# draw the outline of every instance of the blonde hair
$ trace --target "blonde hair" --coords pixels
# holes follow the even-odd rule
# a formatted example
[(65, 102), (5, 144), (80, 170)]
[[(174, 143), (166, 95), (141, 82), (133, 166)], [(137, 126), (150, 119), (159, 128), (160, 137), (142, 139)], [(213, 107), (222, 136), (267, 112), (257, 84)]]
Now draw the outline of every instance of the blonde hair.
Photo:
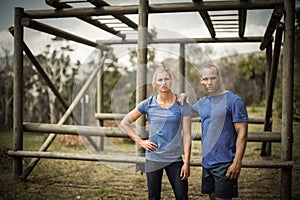
[(175, 80), (174, 79), (173, 75), (169, 67), (163, 66), (159, 67), (155, 70), (155, 71), (152, 78), (152, 85), (154, 92), (155, 90), (155, 84), (157, 76), (158, 73), (167, 72), (170, 76), (171, 80)]
[(172, 81), (173, 79), (173, 74), (172, 74), (170, 69), (169, 68), (165, 66), (160, 66), (162, 67), (158, 67), (154, 73), (153, 76), (152, 82), (152, 86), (155, 87), (155, 84), (157, 76), (158, 73), (167, 72), (170, 76)]

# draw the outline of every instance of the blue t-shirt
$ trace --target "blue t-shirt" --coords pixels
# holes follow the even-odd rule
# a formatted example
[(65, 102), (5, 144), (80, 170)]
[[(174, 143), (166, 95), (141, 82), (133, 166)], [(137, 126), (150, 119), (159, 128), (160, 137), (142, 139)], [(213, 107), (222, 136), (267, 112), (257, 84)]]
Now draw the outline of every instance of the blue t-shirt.
[(202, 127), (202, 163), (203, 167), (207, 168), (211, 168), (219, 165), (225, 163), (232, 162), (235, 156), (236, 150), (236, 145), (237, 133), (234, 126), (234, 122), (248, 122), (248, 116), (246, 108), (243, 100), (237, 95), (229, 91), (221, 95), (213, 96), (206, 96), (198, 100), (192, 107), (193, 110), (198, 113), (201, 119)]
[(181, 125), (181, 121), (182, 117), (189, 116), (192, 114), (191, 108), (187, 103), (182, 106), (175, 101), (173, 105), (169, 108), (162, 108), (157, 102), (157, 95), (153, 95), (137, 105), (137, 109), (143, 114), (146, 113), (149, 125), (149, 141), (153, 142), (157, 144), (157, 150), (152, 152), (146, 151), (146, 159), (154, 161), (163, 162), (172, 162), (182, 160), (183, 149), (182, 136)]

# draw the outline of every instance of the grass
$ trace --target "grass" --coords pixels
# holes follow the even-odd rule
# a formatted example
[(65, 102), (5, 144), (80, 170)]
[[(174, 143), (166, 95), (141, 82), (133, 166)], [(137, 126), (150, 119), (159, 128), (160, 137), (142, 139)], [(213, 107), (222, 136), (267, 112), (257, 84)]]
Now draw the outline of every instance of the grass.
[[(12, 169), (12, 158), (5, 155), (5, 151), (12, 148), (12, 131), (1, 131), (0, 136), (0, 186), (0, 199), (31, 200), (43, 199), (52, 200), (62, 199), (66, 200), (73, 199), (147, 199), (147, 190), (145, 174), (132, 172), (133, 167), (114, 163), (107, 163), (67, 160), (41, 159), (28, 178), (25, 182), (13, 178)], [(239, 181), (239, 185), (240, 199), (280, 199), (280, 169), (269, 169), (243, 168)], [(293, 169), (292, 188), (293, 199), (300, 199), (300, 123), (294, 123), (294, 134), (293, 159), (295, 164)], [(280, 144), (272, 144), (272, 156), (264, 158), (260, 157), (261, 143), (248, 142), (244, 160), (280, 160)], [(201, 167), (191, 167), (191, 176), (189, 179), (189, 195), (190, 199), (202, 199), (208, 198), (201, 193)], [(48, 135), (43, 134), (24, 133), (24, 150), (38, 150), (40, 146)], [(132, 143), (124, 142), (120, 139), (112, 139), (106, 142), (105, 147), (106, 153), (118, 150), (124, 152), (128, 151), (133, 152), (135, 148)], [(61, 143), (59, 137), (53, 142), (48, 151), (71, 152), (76, 152), (87, 153), (87, 145), (68, 146)], [(173, 199), (173, 192), (165, 176), (163, 179), (162, 199)], [(199, 141), (193, 141), (192, 159), (201, 159), (201, 146)], [(264, 118), (263, 109), (258, 107), (248, 109), (250, 117)], [(280, 119), (273, 119), (273, 131), (280, 131)], [(249, 125), (249, 131), (262, 131), (263, 125)], [(24, 159), (24, 169), (31, 159)]]

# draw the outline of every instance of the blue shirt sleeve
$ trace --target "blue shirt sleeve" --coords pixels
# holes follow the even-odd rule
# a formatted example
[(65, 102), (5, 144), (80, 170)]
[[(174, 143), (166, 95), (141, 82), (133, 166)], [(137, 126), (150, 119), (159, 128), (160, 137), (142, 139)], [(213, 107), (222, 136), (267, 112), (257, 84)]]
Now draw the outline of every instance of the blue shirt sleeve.
[(248, 116), (247, 112), (246, 107), (243, 100), (240, 98), (239, 98), (235, 100), (232, 106), (232, 118), (233, 122), (248, 122)]
[(136, 108), (138, 109), (138, 111), (142, 113), (142, 114), (147, 113), (148, 109), (149, 99), (145, 99), (147, 100), (144, 100), (138, 104)]
[(186, 103), (184, 103), (184, 105), (182, 107), (182, 112), (183, 110), (182, 115), (183, 117), (187, 116), (191, 116), (192, 114), (192, 108), (190, 104)]

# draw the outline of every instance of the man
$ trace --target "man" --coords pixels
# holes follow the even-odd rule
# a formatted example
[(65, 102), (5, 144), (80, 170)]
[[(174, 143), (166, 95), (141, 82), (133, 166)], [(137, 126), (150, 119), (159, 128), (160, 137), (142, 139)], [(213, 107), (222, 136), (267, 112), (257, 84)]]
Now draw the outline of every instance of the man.
[(209, 194), (211, 200), (231, 199), (238, 196), (237, 180), (240, 174), (242, 161), (247, 143), (248, 121), (248, 115), (243, 100), (237, 95), (229, 91), (225, 90), (221, 74), (217, 66), (213, 65), (207, 65), (201, 71), (201, 83), (209, 95), (201, 98), (191, 107), (201, 118), (202, 130), (202, 164), (203, 168), (202, 179), (202, 193)]

